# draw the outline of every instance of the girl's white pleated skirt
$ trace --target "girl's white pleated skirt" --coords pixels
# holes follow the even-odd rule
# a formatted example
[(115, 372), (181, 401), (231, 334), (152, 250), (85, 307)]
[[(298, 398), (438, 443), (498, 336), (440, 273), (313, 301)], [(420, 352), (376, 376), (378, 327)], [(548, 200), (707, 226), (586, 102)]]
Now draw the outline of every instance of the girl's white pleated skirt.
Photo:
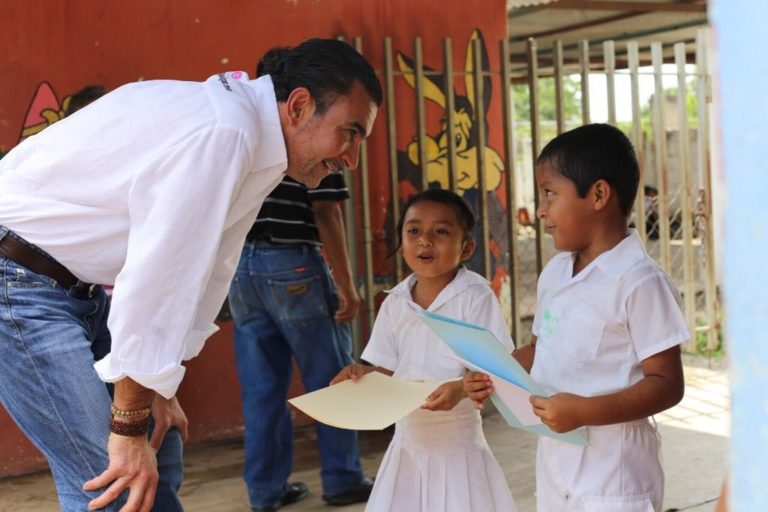
[(383, 458), (366, 511), (371, 512), (516, 512), (516, 507), (504, 475), (484, 437), (480, 415), (473, 407), (471, 401), (464, 399), (452, 411), (430, 411), (419, 409), (397, 423), (394, 437)]

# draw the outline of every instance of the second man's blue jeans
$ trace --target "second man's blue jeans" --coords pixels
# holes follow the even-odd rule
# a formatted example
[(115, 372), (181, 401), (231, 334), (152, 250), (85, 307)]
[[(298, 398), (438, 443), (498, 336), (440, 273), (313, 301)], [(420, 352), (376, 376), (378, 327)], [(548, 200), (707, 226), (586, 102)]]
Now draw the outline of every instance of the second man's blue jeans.
[[(245, 431), (245, 477), (251, 506), (266, 506), (280, 497), (291, 471), (293, 435), (291, 415), (286, 400), (292, 377), (292, 356), (296, 358), (307, 393), (325, 387), (334, 376), (351, 361), (351, 338), (348, 324), (336, 324), (333, 317), (338, 305), (335, 287), (321, 254), (314, 247), (303, 245), (283, 246), (256, 241), (245, 245), (229, 295), (230, 307), (235, 323), (235, 354), (241, 390)], [(323, 495), (336, 495), (357, 487), (363, 479), (357, 444), (357, 432), (317, 424), (318, 448), (321, 456)]]

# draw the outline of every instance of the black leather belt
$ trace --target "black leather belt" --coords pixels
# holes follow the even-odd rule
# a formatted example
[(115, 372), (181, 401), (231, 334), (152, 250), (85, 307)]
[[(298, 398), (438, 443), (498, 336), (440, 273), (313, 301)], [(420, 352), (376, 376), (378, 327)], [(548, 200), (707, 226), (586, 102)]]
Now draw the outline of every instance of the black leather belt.
[(5, 257), (26, 268), (38, 274), (44, 275), (56, 280), (66, 291), (78, 284), (90, 297), (96, 286), (87, 283), (83, 283), (66, 268), (56, 260), (9, 231), (0, 241), (0, 255)]

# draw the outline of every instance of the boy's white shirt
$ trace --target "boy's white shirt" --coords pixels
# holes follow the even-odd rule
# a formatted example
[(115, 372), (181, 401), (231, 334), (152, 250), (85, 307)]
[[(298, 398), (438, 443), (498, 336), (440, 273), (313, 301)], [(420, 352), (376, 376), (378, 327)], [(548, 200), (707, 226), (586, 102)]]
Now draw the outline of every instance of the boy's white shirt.
[(635, 231), (631, 230), (630, 234), (615, 247), (599, 256), (578, 274), (571, 277), (575, 253), (560, 253), (552, 258), (538, 279), (537, 307), (532, 330), (537, 337), (536, 353), (531, 375), (548, 393), (568, 392), (584, 396), (602, 395), (627, 389), (644, 377), (640, 361), (688, 340), (691, 336), (680, 308), (680, 297), (671, 279), (648, 255)]
[[(361, 357), (366, 361), (394, 372), (393, 377), (406, 380), (441, 380), (462, 376), (465, 370), (464, 365), (442, 341), (427, 326), (417, 314), (424, 309), (413, 301), (411, 291), (418, 278), (413, 273), (388, 291), (388, 296), (381, 306), (368, 343)], [(490, 288), (486, 279), (474, 272), (461, 267), (454, 278), (439, 294), (427, 310), (449, 317), (487, 327), (510, 352), (513, 348), (513, 343), (504, 319), (500, 304)]]
[[(599, 256), (576, 276), (572, 277), (574, 253), (561, 253), (552, 258), (539, 278), (533, 332), (538, 338), (531, 376), (549, 393), (568, 392), (584, 396), (602, 395), (626, 389), (644, 377), (640, 361), (689, 339), (690, 335), (680, 308), (679, 295), (672, 281), (647, 254), (637, 234), (633, 231), (615, 247)], [(659, 453), (658, 431), (646, 420), (622, 424), (586, 428), (590, 446), (580, 447), (541, 437), (537, 452), (537, 511), (542, 512), (601, 510), (621, 510), (627, 512), (661, 511), (664, 479)]]

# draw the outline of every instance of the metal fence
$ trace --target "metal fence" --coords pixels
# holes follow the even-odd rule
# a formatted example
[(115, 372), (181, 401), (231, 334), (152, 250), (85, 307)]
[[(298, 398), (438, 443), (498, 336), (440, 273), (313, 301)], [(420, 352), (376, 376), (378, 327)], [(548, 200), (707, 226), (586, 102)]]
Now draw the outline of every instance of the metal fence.
[[(365, 313), (355, 329), (357, 345), (365, 338), (375, 317), (376, 294), (401, 280), (406, 270), (399, 256), (385, 272), (374, 265), (373, 231), (384, 229), (391, 249), (403, 197), (397, 193), (404, 180), (410, 179), (416, 190), (432, 186), (448, 187), (468, 198), (478, 217), (478, 257), (469, 265), (494, 283), (515, 341), (526, 343), (530, 338), (530, 320), (535, 308), (537, 276), (555, 249), (535, 215), (538, 199), (533, 178), (533, 162), (543, 144), (561, 132), (580, 124), (594, 122), (591, 108), (599, 98), (589, 88), (596, 79), (604, 80), (607, 121), (624, 129), (636, 147), (641, 168), (641, 184), (632, 219), (649, 252), (674, 279), (684, 297), (684, 315), (702, 350), (714, 350), (719, 344), (719, 306), (714, 260), (709, 118), (711, 80), (708, 66), (707, 33), (702, 29), (695, 42), (695, 50), (688, 52), (685, 41), (668, 48), (657, 42), (643, 48), (637, 42), (617, 43), (611, 41), (564, 46), (559, 40), (550, 48), (539, 49), (535, 40), (528, 40), (526, 66), (513, 67), (508, 41), (499, 42), (497, 63), (490, 62), (482, 35), (476, 30), (466, 45), (464, 69), (454, 69), (454, 45), (451, 39), (441, 41), (442, 63), (424, 65), (422, 38), (415, 39), (411, 48), (396, 52), (389, 37), (383, 41), (383, 76), (387, 125), (388, 191), (372, 191), (367, 150), (363, 147), (359, 172), (348, 174), (353, 199), (347, 207), (347, 231), (350, 250), (365, 301)], [(413, 117), (405, 122), (396, 118), (398, 97), (394, 89), (405, 81), (415, 96)], [(500, 84), (501, 122), (490, 124), (485, 116), (491, 79)], [(386, 226), (372, 226), (371, 193), (387, 194)], [(431, 99), (444, 111), (440, 128), (428, 133), (425, 99)], [(502, 132), (503, 148), (488, 147), (488, 133), (494, 129)], [(406, 129), (416, 140), (406, 148), (397, 147), (398, 133)], [(630, 118), (619, 121), (616, 108), (619, 101), (629, 101)], [(553, 97), (542, 97), (541, 85), (548, 80), (554, 81)], [(542, 103), (554, 104), (553, 117), (542, 119)], [(528, 114), (523, 116), (515, 109), (523, 94)], [(566, 97), (566, 85), (579, 84), (576, 93)], [(653, 88), (645, 103), (641, 92), (644, 84)], [(457, 81), (463, 84), (463, 95), (456, 88)], [(360, 38), (353, 43), (362, 52)], [(403, 166), (411, 167), (408, 179)], [(475, 176), (467, 186), (467, 174)], [(578, 117), (568, 117), (577, 108)]]

